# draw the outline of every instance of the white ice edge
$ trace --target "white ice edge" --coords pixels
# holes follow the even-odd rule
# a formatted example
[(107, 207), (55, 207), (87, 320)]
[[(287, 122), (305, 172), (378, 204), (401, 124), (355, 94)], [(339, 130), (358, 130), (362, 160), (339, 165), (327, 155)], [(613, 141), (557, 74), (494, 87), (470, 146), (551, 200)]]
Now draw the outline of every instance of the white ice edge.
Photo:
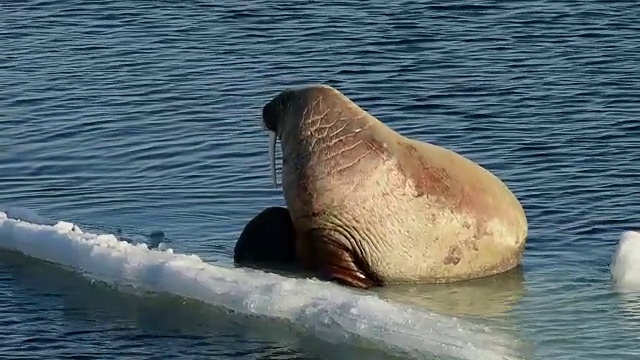
[(369, 340), (384, 350), (396, 349), (420, 359), (427, 354), (464, 359), (520, 359), (517, 340), (509, 335), (481, 325), (384, 300), (374, 295), (363, 295), (342, 286), (311, 279), (295, 279), (255, 270), (221, 267), (205, 263), (196, 255), (177, 254), (171, 250), (149, 250), (145, 244), (133, 244), (121, 241), (111, 234), (95, 234), (82, 231), (78, 226), (64, 221), (54, 222), (25, 210), (10, 209), (3, 212), (0, 207), (0, 248), (21, 252), (28, 256), (58, 264), (89, 277), (112, 284), (126, 284), (152, 291), (165, 292), (198, 300), (242, 313), (269, 317), (292, 322), (331, 342), (348, 344), (353, 335)]
[(624, 231), (621, 235), (613, 256), (610, 268), (615, 287), (622, 292), (640, 292), (640, 232), (632, 231)]

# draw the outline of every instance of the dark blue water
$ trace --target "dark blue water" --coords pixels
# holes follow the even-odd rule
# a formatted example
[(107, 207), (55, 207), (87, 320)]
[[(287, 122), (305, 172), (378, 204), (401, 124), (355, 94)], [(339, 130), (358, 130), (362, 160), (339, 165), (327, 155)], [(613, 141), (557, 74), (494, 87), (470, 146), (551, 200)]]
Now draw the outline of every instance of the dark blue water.
[[(622, 299), (612, 290), (608, 266), (621, 230), (640, 228), (640, 7), (633, 1), (455, 1), (364, 1), (343, 5), (325, 0), (281, 2), (201, 1), (5, 1), (0, 8), (0, 202), (27, 207), (43, 215), (109, 231), (119, 229), (135, 237), (162, 228), (176, 252), (194, 253), (209, 261), (230, 266), (234, 242), (247, 221), (265, 207), (283, 203), (281, 191), (273, 188), (268, 165), (267, 141), (260, 119), (262, 105), (283, 88), (318, 82), (331, 84), (403, 135), (451, 148), (490, 169), (504, 180), (523, 203), (529, 219), (530, 232), (521, 276), (497, 285), (474, 288), (461, 284), (421, 292), (413, 288), (402, 294), (410, 301), (434, 295), (433, 309), (469, 316), (477, 298), (487, 299), (479, 316), (503, 325), (532, 345), (528, 359), (634, 359), (639, 356), (640, 308), (636, 299)], [(265, 323), (248, 326), (242, 319), (202, 305), (165, 297), (141, 297), (115, 291), (44, 264), (3, 253), (0, 259), (0, 356), (8, 358), (82, 358), (179, 359), (334, 359), (336, 355), (300, 339), (300, 335)]]

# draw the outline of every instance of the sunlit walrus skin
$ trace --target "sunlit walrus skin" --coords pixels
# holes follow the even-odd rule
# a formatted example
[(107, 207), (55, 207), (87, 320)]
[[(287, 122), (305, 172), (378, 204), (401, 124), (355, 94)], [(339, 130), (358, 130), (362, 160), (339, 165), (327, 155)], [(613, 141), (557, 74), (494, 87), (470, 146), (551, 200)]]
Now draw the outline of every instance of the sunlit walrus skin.
[(525, 212), (518, 200), (501, 180), (479, 165), (448, 149), (404, 137), (365, 111), (336, 89), (325, 85), (314, 85), (281, 92), (263, 107), (263, 123), (281, 143), (283, 161), (282, 182), (285, 200), (296, 234), (295, 248), (296, 258), (301, 266), (322, 278), (360, 288), (397, 283), (443, 283), (489, 276), (507, 271), (520, 264), (528, 229)]

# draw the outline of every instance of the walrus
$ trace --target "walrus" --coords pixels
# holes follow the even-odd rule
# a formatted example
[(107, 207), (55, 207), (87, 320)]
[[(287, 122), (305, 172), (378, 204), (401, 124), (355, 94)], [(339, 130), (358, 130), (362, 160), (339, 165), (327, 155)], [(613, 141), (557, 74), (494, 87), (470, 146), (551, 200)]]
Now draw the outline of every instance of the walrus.
[(280, 141), (282, 153), (282, 186), (285, 201), (295, 232), (295, 254), (297, 263), (320, 278), (359, 288), (405, 283), (444, 283), (489, 276), (508, 271), (521, 263), (528, 229), (525, 211), (516, 197), (499, 178), (486, 169), (452, 150), (403, 136), (367, 112), (335, 88), (320, 84), (283, 90), (262, 107), (262, 123), (270, 135), (271, 165), (275, 183), (275, 139)]

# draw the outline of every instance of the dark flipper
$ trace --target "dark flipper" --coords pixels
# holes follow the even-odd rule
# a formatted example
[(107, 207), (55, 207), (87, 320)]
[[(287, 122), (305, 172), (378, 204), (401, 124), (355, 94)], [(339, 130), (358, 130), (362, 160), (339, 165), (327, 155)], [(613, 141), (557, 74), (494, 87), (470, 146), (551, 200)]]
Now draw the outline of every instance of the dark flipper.
[(234, 262), (239, 265), (288, 266), (295, 264), (295, 245), (296, 233), (287, 209), (279, 206), (274, 206), (266, 209), (261, 212), (248, 222), (235, 245), (234, 252)]

